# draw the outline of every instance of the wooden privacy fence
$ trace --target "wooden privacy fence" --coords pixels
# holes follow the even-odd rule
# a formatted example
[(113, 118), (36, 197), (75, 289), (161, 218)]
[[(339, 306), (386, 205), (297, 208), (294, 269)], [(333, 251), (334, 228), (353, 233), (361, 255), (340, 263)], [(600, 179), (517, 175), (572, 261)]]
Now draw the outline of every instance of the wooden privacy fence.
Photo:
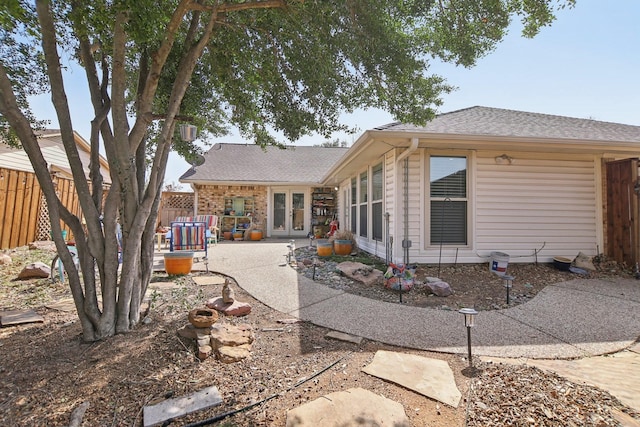
[[(0, 168), (0, 249), (9, 249), (25, 245), (36, 240), (51, 240), (50, 234), (51, 230), (47, 206), (39, 184), (34, 173)], [(58, 195), (64, 206), (80, 218), (81, 212), (73, 180), (54, 176), (54, 182)], [(61, 223), (62, 228), (67, 231), (67, 237), (72, 238), (70, 230)]]

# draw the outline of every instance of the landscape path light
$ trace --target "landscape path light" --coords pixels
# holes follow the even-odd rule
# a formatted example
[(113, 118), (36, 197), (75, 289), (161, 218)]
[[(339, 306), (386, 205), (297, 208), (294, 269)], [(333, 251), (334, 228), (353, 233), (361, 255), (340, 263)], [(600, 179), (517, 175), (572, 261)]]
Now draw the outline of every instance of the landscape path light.
[(512, 288), (513, 284), (514, 277), (509, 275), (504, 275), (503, 277), (504, 285), (506, 289), (506, 302), (508, 306), (510, 302), (510, 289)]
[(467, 328), (467, 339), (468, 353), (469, 367), (472, 367), (471, 338), (471, 328), (475, 326), (475, 316), (479, 313), (475, 309), (471, 308), (463, 308), (459, 310), (459, 313), (463, 314), (464, 316), (465, 327)]
[(291, 263), (294, 258), (295, 252), (295, 240), (290, 240), (288, 246), (287, 244), (287, 248), (289, 249), (287, 256), (288, 263)]

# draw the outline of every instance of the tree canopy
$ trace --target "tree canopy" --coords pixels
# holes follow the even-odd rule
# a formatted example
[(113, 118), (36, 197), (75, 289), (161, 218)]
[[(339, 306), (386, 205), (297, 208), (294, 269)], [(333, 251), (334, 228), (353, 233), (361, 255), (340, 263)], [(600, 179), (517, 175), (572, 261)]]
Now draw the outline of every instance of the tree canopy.
[[(428, 72), (431, 61), (444, 61), (468, 67), (493, 50), (504, 36), (512, 18), (522, 19), (524, 36), (533, 37), (540, 28), (553, 22), (555, 9), (573, 5), (574, 1), (528, 0), (74, 0), (5, 0), (0, 7), (0, 129), (7, 141), (18, 140), (29, 156), (48, 203), (54, 236), (60, 229), (60, 220), (69, 225), (76, 237), (82, 268), (69, 279), (86, 340), (92, 340), (131, 329), (140, 319), (139, 305), (150, 279), (155, 223), (169, 150), (192, 156), (195, 147), (177, 137), (176, 124), (187, 120), (214, 137), (224, 135), (232, 125), (247, 139), (262, 145), (281, 144), (273, 135), (280, 131), (289, 142), (315, 132), (328, 140), (335, 131), (346, 129), (339, 121), (340, 114), (360, 108), (379, 108), (389, 112), (400, 122), (423, 124), (433, 117), (444, 93), (452, 90), (443, 77)], [(29, 96), (50, 92), (87, 226), (63, 207), (56, 195), (35, 135), (42, 126), (29, 110)], [(93, 161), (87, 181), (73, 139), (73, 124), (63, 77), (67, 66), (77, 63), (84, 69), (95, 116), (90, 137)], [(110, 164), (112, 187), (104, 196), (97, 155), (103, 150)], [(70, 272), (74, 266), (61, 238), (56, 238), (56, 246)], [(119, 223), (124, 239), (120, 248), (114, 236)], [(98, 281), (80, 272), (92, 272), (95, 264), (100, 272)], [(118, 251), (123, 251), (121, 274), (117, 275)], [(97, 293), (102, 293), (103, 306), (98, 306)]]

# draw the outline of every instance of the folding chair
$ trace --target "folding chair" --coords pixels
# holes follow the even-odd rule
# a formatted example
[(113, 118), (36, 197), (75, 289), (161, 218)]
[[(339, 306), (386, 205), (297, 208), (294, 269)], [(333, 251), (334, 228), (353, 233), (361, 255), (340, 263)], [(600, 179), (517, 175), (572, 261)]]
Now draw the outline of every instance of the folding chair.
[(204, 251), (206, 258), (208, 254), (207, 243), (207, 226), (205, 222), (174, 222), (171, 222), (170, 252), (185, 250), (183, 251)]

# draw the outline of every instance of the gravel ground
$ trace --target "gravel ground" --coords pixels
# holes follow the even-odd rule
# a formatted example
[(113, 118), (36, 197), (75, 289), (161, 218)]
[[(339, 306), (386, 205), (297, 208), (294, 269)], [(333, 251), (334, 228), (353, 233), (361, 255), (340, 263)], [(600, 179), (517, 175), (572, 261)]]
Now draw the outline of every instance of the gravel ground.
[[(631, 277), (631, 273), (619, 267), (616, 263), (600, 261), (596, 263), (597, 270), (584, 275), (578, 275), (568, 271), (560, 271), (551, 264), (534, 264), (510, 263), (506, 272), (514, 278), (509, 293), (509, 304), (504, 280), (490, 271), (487, 264), (441, 265), (417, 265), (415, 286), (400, 296), (398, 291), (386, 288), (381, 283), (374, 285), (367, 285), (344, 276), (336, 269), (339, 263), (347, 261), (361, 262), (383, 271), (387, 271), (384, 262), (365, 253), (357, 253), (352, 256), (317, 257), (315, 248), (302, 247), (296, 250), (296, 260), (299, 273), (329, 287), (366, 297), (392, 303), (399, 303), (402, 297), (402, 304), (446, 310), (457, 310), (463, 307), (472, 307), (480, 311), (506, 308), (527, 302), (548, 285), (562, 282), (580, 277), (593, 278), (616, 277)], [(451, 285), (454, 294), (446, 297), (435, 296), (425, 284), (428, 277), (437, 277)]]

